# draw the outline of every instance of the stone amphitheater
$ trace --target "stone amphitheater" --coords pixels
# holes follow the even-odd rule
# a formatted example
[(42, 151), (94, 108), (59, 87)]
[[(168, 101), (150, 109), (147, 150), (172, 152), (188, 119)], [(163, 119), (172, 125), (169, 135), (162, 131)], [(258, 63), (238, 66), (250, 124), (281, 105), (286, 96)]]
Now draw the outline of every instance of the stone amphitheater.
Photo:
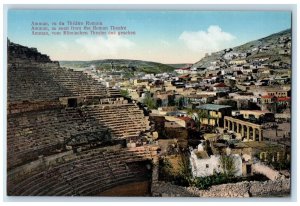
[[(99, 82), (84, 73), (70, 69), (60, 67), (59, 63), (51, 61), (49, 57), (40, 53), (36, 49), (23, 46), (8, 41), (7, 128), (7, 195), (12, 196), (97, 196), (102, 194), (109, 195), (108, 190), (112, 191), (122, 185), (147, 182), (142, 195), (150, 195), (151, 182), (154, 177), (153, 173), (157, 159), (157, 153), (158, 147), (150, 141), (145, 141), (145, 134), (150, 129), (148, 117), (144, 115), (143, 110), (133, 103), (123, 98), (117, 90), (105, 87)], [(127, 147), (129, 142), (138, 143), (133, 147)], [(137, 187), (138, 192), (143, 189)]]

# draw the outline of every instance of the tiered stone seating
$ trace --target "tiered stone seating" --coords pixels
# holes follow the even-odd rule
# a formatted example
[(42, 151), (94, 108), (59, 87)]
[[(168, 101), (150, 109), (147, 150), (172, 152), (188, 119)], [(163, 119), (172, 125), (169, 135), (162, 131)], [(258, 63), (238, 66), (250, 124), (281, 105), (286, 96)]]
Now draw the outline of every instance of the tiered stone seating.
[(23, 101), (52, 100), (61, 97), (84, 96), (93, 96), (93, 95), (106, 97), (115, 96), (120, 96), (119, 92), (111, 88), (107, 88), (98, 81), (97, 81), (90, 76), (80, 71), (74, 71), (71, 69), (61, 68), (58, 62), (52, 62), (48, 56), (40, 53), (34, 48), (30, 48), (9, 42), (8, 45), (8, 103)]
[[(120, 98), (120, 93), (112, 88), (107, 88), (91, 77), (81, 72), (59, 67), (58, 62), (52, 62), (47, 55), (40, 54), (36, 49), (24, 47), (9, 42), (8, 55), (8, 96), (7, 137), (7, 164), (8, 178), (7, 187), (9, 195), (93, 195), (117, 185), (144, 179), (149, 173), (143, 165), (135, 162), (151, 160), (151, 154), (141, 147), (118, 150), (104, 153), (100, 152), (104, 144), (92, 143), (89, 147), (77, 148), (77, 143), (89, 144), (79, 140), (92, 139), (99, 134), (111, 132), (113, 139), (138, 138), (140, 133), (149, 129), (149, 122), (137, 105), (129, 103)], [(85, 98), (77, 98), (79, 103), (71, 103), (72, 98), (81, 96)], [(64, 145), (75, 139), (74, 145)], [(75, 154), (67, 149), (74, 149)], [(64, 154), (64, 158), (57, 157)], [(80, 153), (80, 149), (86, 151)]]
[(139, 109), (136, 105), (132, 104), (123, 104), (121, 105), (110, 105), (106, 106), (100, 105), (96, 105), (82, 108), (83, 113), (87, 119), (90, 118), (96, 119), (102, 124), (111, 129), (112, 133), (117, 137), (121, 138), (136, 137), (142, 132), (149, 128), (149, 123), (148, 119), (144, 116), (143, 111)]
[(57, 152), (56, 149), (62, 149), (63, 144), (65, 139), (69, 138), (73, 135), (76, 135), (87, 131), (91, 132), (101, 131), (105, 130), (105, 126), (100, 124), (99, 122), (92, 118), (88, 121), (85, 120), (77, 110), (71, 108), (66, 110), (59, 108), (58, 109), (35, 111), (14, 114), (8, 116), (7, 146), (8, 152), (8, 168), (18, 165), (28, 161), (36, 159), (40, 155), (45, 155)]
[[(75, 195), (96, 195), (100, 192), (118, 185), (144, 180), (149, 180), (151, 172), (146, 166), (151, 161), (155, 148), (145, 147), (139, 147), (141, 148), (128, 149), (124, 149), (113, 151), (103, 151), (98, 149), (78, 154), (69, 155), (68, 160), (63, 163), (50, 166), (44, 170), (38, 167), (30, 173), (25, 176), (16, 178), (17, 177), (14, 171), (10, 172), (8, 176), (8, 184), (9, 186), (8, 195), (33, 195), (62, 196)], [(60, 162), (54, 159), (53, 162)]]
[(27, 100), (29, 101), (46, 100), (58, 99), (60, 97), (85, 96), (92, 96), (94, 95), (102, 97), (116, 96), (120, 96), (119, 92), (112, 89), (108, 89), (104, 87), (101, 83), (95, 80), (91, 77), (79, 71), (75, 71), (68, 69), (57, 67), (56, 68), (39, 66), (33, 67), (24, 65), (19, 67), (12, 67), (8, 68), (8, 102), (15, 102)]
[(142, 111), (135, 104), (125, 104), (123, 105), (109, 105), (105, 106), (101, 105), (95, 105), (79, 108), (69, 108), (65, 109), (61, 108), (56, 108), (37, 111), (32, 111), (13, 114), (8, 116), (7, 148), (8, 150), (8, 168), (36, 159), (41, 155), (46, 155), (55, 153), (57, 149), (63, 149), (63, 145), (64, 141), (74, 136), (82, 134), (83, 137), (87, 136), (91, 136), (95, 133), (100, 133), (109, 129), (112, 134), (112, 138), (116, 139), (123, 138), (138, 137), (140, 133), (146, 130), (149, 126), (149, 122), (144, 116)]

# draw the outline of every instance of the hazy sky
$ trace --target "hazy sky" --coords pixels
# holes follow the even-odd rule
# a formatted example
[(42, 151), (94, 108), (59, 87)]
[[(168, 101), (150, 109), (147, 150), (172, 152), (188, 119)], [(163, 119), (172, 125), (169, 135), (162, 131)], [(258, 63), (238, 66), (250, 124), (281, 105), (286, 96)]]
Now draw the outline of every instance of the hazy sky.
[[(72, 10), (10, 10), (8, 13), (8, 38), (12, 41), (16, 43), (31, 47), (35, 47), (41, 52), (49, 55), (52, 60), (90, 60), (112, 58), (134, 59), (154, 61), (165, 63), (194, 63), (203, 57), (205, 53), (214, 52), (226, 48), (236, 46), (249, 41), (254, 40), (291, 27), (291, 12), (242, 12), (230, 11), (226, 12), (216, 11), (164, 11), (104, 11), (92, 10), (88, 11)], [(103, 26), (126, 26), (127, 30), (136, 31), (135, 35), (127, 35), (123, 36), (113, 35), (80, 35), (40, 36), (32, 35), (32, 21), (37, 22), (49, 22), (51, 27), (51, 22), (84, 21), (102, 22)]]

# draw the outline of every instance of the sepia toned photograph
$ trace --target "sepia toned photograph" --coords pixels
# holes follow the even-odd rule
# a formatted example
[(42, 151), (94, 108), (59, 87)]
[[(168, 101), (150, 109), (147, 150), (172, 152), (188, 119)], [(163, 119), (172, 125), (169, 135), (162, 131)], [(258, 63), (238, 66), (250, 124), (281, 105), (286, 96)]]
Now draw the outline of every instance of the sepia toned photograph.
[(211, 10), (170, 10), (40, 9), (12, 9), (7, 10), (7, 34), (5, 51), (7, 58), (6, 180), (6, 196), (42, 196), (63, 197), (67, 196), (104, 197), (189, 197), (208, 198), (286, 198), (291, 196), (292, 138), (291, 131), (292, 69), (292, 12), (284, 10), (265, 11)]

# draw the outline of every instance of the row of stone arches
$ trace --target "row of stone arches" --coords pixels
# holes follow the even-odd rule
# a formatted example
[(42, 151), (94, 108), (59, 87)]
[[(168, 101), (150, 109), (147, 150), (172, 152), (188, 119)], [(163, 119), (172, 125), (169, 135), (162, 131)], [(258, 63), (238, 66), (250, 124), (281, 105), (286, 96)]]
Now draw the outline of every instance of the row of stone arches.
[(262, 129), (260, 125), (252, 124), (254, 123), (249, 123), (245, 121), (240, 120), (229, 117), (225, 117), (224, 120), (224, 129), (227, 129), (235, 132), (240, 134), (243, 140), (244, 138), (245, 140), (246, 137), (247, 141), (253, 140), (251, 141), (263, 141), (263, 138)]

